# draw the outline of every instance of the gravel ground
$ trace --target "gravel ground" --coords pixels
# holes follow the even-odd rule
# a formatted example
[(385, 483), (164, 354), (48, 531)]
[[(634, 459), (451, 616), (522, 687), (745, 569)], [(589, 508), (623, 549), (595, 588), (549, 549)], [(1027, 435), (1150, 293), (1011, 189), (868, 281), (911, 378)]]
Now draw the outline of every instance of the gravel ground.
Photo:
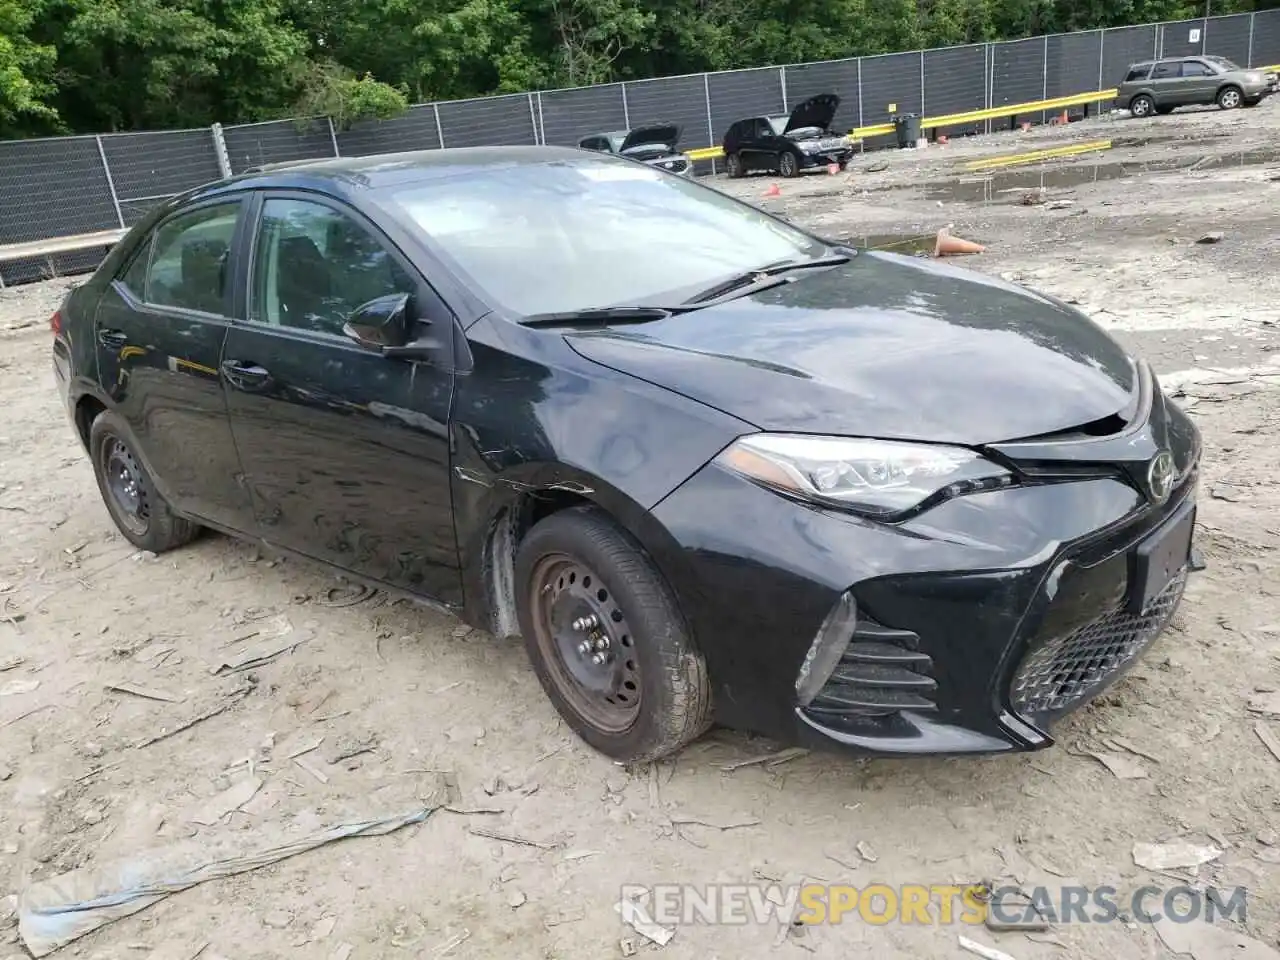
[[(139, 554), (114, 532), (52, 385), (46, 321), (68, 284), (61, 280), (0, 293), (0, 640), (0, 898), (34, 881), (182, 840), (203, 845), (228, 837), (252, 846), (289, 831), (402, 811), (439, 795), (443, 770), (454, 807), (385, 837), (344, 840), (242, 876), (202, 884), (84, 938), (68, 951), (98, 959), (215, 957), (617, 957), (628, 932), (612, 907), (623, 883), (792, 882), (804, 877), (858, 885), (998, 881), (1048, 887), (1112, 885), (1124, 899), (1142, 885), (1247, 887), (1247, 920), (1221, 927), (1257, 953), (1202, 942), (1195, 958), (1278, 957), (1280, 756), (1270, 754), (1256, 730), (1280, 736), (1280, 488), (1280, 300), (1277, 162), (1268, 159), (1280, 129), (1280, 102), (1253, 110), (1200, 112), (1141, 122), (1104, 120), (858, 158), (846, 174), (785, 181), (771, 198), (767, 176), (716, 184), (830, 234), (911, 249), (944, 225), (988, 247), (965, 265), (1018, 280), (1078, 303), (1154, 364), (1203, 427), (1207, 447), (1198, 539), (1210, 566), (1194, 578), (1173, 628), (1114, 691), (1060, 727), (1060, 745), (1042, 754), (991, 759), (892, 761), (825, 756), (725, 769), (775, 746), (717, 730), (670, 762), (628, 771), (589, 751), (564, 728), (534, 682), (521, 646), (467, 630), (445, 616), (374, 596), (362, 599), (324, 572), (217, 535), (160, 558)], [(884, 959), (962, 957), (958, 933), (1022, 960), (1173, 957), (1151, 925), (1121, 921), (1056, 924), (1048, 934), (850, 920), (786, 936), (778, 925), (682, 926), (663, 949), (641, 942), (641, 952), (681, 958), (816, 954)], [(977, 180), (962, 164), (979, 157), (1111, 137), (1112, 150)], [(1183, 839), (1221, 852), (1199, 869), (1150, 870), (1135, 864), (1134, 845)], [(216, 674), (219, 666), (284, 635), (292, 649), (251, 671)], [(253, 796), (212, 826), (197, 811), (231, 788)], [(24, 955), (4, 900), (0, 899), (0, 957)], [(478, 836), (476, 830), (522, 838), (536, 845)]]

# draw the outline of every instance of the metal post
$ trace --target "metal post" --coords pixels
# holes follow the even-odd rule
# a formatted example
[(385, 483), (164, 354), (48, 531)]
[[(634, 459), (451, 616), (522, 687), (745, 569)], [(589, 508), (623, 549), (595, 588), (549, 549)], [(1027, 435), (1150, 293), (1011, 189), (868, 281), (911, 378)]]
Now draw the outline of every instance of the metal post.
[(531, 123), (533, 124), (534, 140), (535, 145), (540, 144), (545, 145), (545, 127), (543, 123), (542, 102), (541, 91), (537, 91), (537, 105), (536, 116), (534, 110), (534, 99), (533, 94), (528, 94), (531, 117)]
[(340, 157), (341, 155), (338, 142), (336, 136), (336, 130), (331, 117), (326, 117), (327, 121), (332, 145), (335, 157)]
[(125, 225), (119, 200), (105, 152), (102, 138), (99, 134), (95, 139), (112, 201), (120, 228), (124, 229)]
[(1209, 4), (1208, 0), (1206, 0), (1206, 15), (1204, 20), (1201, 33), (1201, 55), (1204, 56), (1207, 52), (1207, 38), (1209, 15), (1208, 16)]
[[(1043, 42), (1042, 65), (1042, 100), (1047, 100), (1048, 60), (1048, 36), (1046, 35)], [(1042, 125), (1046, 124), (1047, 112), (1043, 110), (1041, 120)]]
[[(715, 141), (714, 128), (713, 124), (709, 86), (709, 74), (703, 73), (704, 85), (704, 98), (706, 110), (708, 137), (708, 146), (715, 146)], [(713, 176), (716, 172), (715, 160), (711, 159)]]
[[(994, 108), (994, 85), (995, 63), (995, 44), (989, 44), (989, 66), (987, 78), (987, 99), (988, 109)], [(988, 118), (988, 133), (991, 133), (991, 122)]]
[(626, 82), (620, 84), (621, 88), (622, 104), (624, 116), (624, 124), (629, 131), (631, 125), (630, 121), (629, 108), (627, 97)]
[(1104, 89), (1103, 85), (1104, 81), (1104, 63), (1105, 35), (1106, 29), (1099, 30), (1098, 80), (1098, 85), (1096, 89), (1100, 91)]
[(216, 159), (221, 176), (226, 179), (233, 175), (221, 123), (214, 123), (211, 127), (211, 131), (215, 152)]
[(780, 85), (782, 97), (782, 108), (783, 112), (789, 112), (788, 93), (785, 66), (781, 66), (777, 69), (779, 70)]
[[(857, 73), (858, 127), (864, 126), (863, 102), (862, 89), (862, 57), (857, 59)], [(865, 138), (859, 137), (859, 144), (860, 153), (865, 153)]]
[(925, 52), (922, 48), (920, 52), (920, 84), (921, 88), (920, 111), (920, 115), (923, 119), (926, 113), (925, 73)]
[(438, 104), (434, 103), (432, 105), (439, 144), (442, 150), (445, 146), (445, 139), (443, 133)]
[(1250, 14), (1250, 22), (1248, 43), (1247, 66), (1252, 68), (1253, 52), (1254, 28), (1256, 17), (1256, 12)]
[(1164, 26), (1163, 24), (1156, 24), (1153, 50), (1153, 59), (1158, 60), (1161, 58), (1161, 50)]

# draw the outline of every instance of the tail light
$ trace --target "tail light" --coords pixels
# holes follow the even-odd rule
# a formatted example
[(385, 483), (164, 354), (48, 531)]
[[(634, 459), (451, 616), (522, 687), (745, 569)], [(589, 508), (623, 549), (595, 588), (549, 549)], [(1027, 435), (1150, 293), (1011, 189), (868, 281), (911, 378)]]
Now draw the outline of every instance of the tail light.
[(60, 310), (56, 310), (51, 316), (49, 321), (50, 329), (56, 337), (62, 334), (63, 322)]

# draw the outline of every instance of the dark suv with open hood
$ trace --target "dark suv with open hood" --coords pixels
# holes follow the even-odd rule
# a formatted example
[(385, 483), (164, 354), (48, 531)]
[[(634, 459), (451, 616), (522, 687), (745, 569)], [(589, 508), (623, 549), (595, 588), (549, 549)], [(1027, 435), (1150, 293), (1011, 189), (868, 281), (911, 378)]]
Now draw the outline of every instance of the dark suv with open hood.
[(690, 175), (692, 164), (688, 157), (676, 149), (681, 135), (681, 126), (669, 123), (654, 123), (633, 129), (595, 134), (584, 138), (579, 143), (580, 148), (617, 155), (642, 162), (681, 175)]
[(840, 103), (840, 98), (834, 94), (822, 94), (803, 101), (787, 115), (751, 117), (735, 122), (725, 134), (722, 145), (729, 175), (736, 178), (753, 171), (777, 172), (786, 177), (798, 176), (803, 169), (837, 164), (843, 171), (851, 158), (853, 151), (848, 138), (829, 129)]

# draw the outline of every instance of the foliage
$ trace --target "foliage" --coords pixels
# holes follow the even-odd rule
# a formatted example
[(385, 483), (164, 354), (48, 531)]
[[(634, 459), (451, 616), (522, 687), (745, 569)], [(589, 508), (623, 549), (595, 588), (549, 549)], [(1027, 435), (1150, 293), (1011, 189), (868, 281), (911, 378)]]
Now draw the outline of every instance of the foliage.
[[(1204, 15), (1203, 0), (0, 0), (0, 137), (191, 126), (327, 112), (342, 126), (359, 118), (392, 116), (414, 102), (712, 70), (845, 57)], [(1276, 7), (1280, 0), (1211, 0), (1212, 14)]]

